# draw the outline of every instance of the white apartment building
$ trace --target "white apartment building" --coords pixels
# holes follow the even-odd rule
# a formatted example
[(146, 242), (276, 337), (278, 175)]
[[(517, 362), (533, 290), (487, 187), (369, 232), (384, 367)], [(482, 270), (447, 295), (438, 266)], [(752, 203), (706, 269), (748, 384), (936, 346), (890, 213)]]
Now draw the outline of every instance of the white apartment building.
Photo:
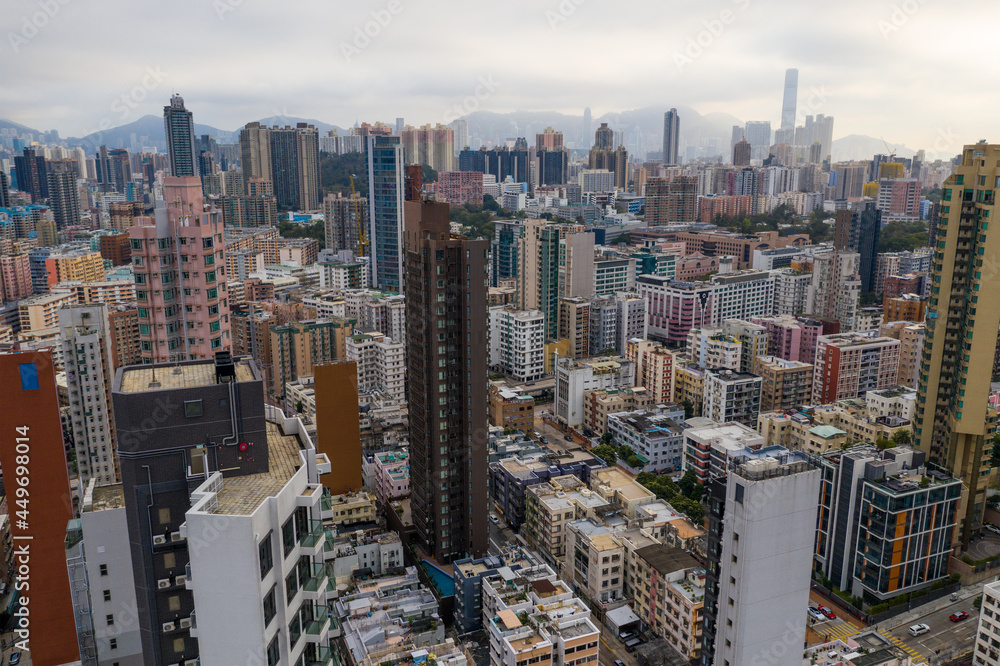
[(783, 268), (770, 272), (774, 278), (775, 288), (773, 313), (777, 315), (785, 314), (794, 316), (806, 312), (808, 291), (812, 281), (812, 273), (800, 271), (792, 268)]
[[(617, 308), (617, 338), (615, 347), (620, 354), (624, 354), (627, 341), (635, 338), (646, 339), (648, 332), (648, 321), (647, 300), (634, 292), (615, 292), (615, 300)], [(634, 289), (634, 278), (632, 284)]]
[(804, 644), (807, 615), (803, 610), (808, 605), (821, 474), (801, 452), (789, 452), (781, 459), (769, 457), (749, 460), (731, 469), (726, 484), (724, 510), (722, 515), (721, 552), (714, 564), (718, 567), (718, 588), (714, 599), (706, 598), (706, 610), (715, 617), (714, 632), (706, 632), (706, 640), (714, 636), (714, 650), (709, 664), (787, 663), (789, 655), (799, 654)]
[(608, 430), (613, 434), (616, 445), (629, 445), (644, 462), (640, 471), (655, 472), (672, 471), (680, 469), (682, 464), (684, 409), (675, 405), (660, 405), (655, 410), (618, 413), (608, 415)]
[(403, 295), (389, 294), (367, 289), (343, 290), (342, 294), (345, 304), (344, 317), (355, 320), (357, 329), (369, 332), (380, 332), (394, 340), (405, 344), (406, 319), (405, 306), (405, 299)]
[(573, 594), (570, 588), (546, 564), (512, 571), (506, 566), (482, 580), (483, 623), (488, 635), (490, 666), (526, 666), (531, 663), (540, 666), (583, 666), (598, 663), (600, 631), (592, 620), (590, 608)]
[(738, 422), (749, 427), (755, 427), (759, 415), (762, 384), (762, 378), (758, 375), (725, 369), (707, 369), (704, 375), (703, 404), (702, 412), (704, 417), (720, 423)]
[(370, 395), (374, 393), (380, 393), (388, 399), (397, 402), (405, 401), (405, 350), (404, 345), (381, 333), (357, 334), (347, 337), (345, 343), (346, 360), (357, 362), (358, 395)]
[(636, 268), (637, 261), (630, 257), (601, 257), (594, 262), (593, 293), (602, 296), (635, 290)]
[(739, 371), (743, 344), (731, 336), (724, 334), (721, 329), (707, 328), (697, 328), (689, 331), (686, 353), (688, 359), (702, 367), (711, 368), (727, 368)]
[(856, 253), (837, 251), (814, 255), (812, 266), (812, 280), (807, 292), (806, 307), (807, 313), (815, 316), (838, 320), (844, 332), (854, 330), (861, 292), (860, 267), (860, 255)]
[(609, 170), (601, 169), (584, 169), (579, 172), (578, 181), (581, 188), (582, 192), (607, 193), (615, 191), (615, 174)]
[(983, 585), (982, 594), (982, 599), (973, 657), (973, 663), (977, 666), (1000, 666), (1000, 580)]
[(635, 364), (619, 357), (614, 357), (577, 360), (567, 357), (558, 357), (554, 365), (555, 415), (570, 426), (575, 427), (583, 423), (584, 413), (584, 391), (602, 389), (628, 388), (635, 385)]
[(675, 398), (674, 393), (674, 383), (675, 354), (657, 343), (639, 338), (631, 338), (625, 345), (625, 357), (635, 364), (635, 377), (636, 385), (646, 388), (652, 395), (654, 404), (673, 402)]
[(96, 479), (91, 479), (84, 490), (79, 521), (75, 528), (71, 525), (67, 532), (67, 563), (78, 624), (77, 629), (82, 644), (89, 647), (99, 666), (142, 666), (143, 658), (139, 623), (137, 622), (135, 585), (122, 484), (96, 485)]
[(190, 562), (182, 583), (193, 592), (196, 611), (189, 617), (176, 620), (197, 638), (202, 663), (215, 664), (251, 661), (262, 664), (291, 665), (304, 661), (326, 663), (330, 656), (328, 643), (333, 635), (327, 604), (328, 570), (324, 560), (325, 529), (321, 520), (323, 489), (318, 475), (330, 472), (330, 461), (318, 453), (298, 418), (286, 418), (281, 411), (268, 405), (266, 411), (270, 465), (266, 473), (225, 478), (215, 471), (191, 494), (192, 506), (186, 513), (180, 536), (187, 540)]
[(702, 416), (687, 420), (683, 433), (684, 443), (683, 470), (694, 470), (700, 483), (707, 483), (709, 479), (725, 475), (730, 456), (745, 449), (758, 449), (765, 445), (765, 439), (756, 431), (740, 423), (718, 423)]
[(520, 382), (538, 380), (544, 373), (545, 322), (543, 313), (539, 310), (518, 310), (503, 306), (496, 306), (489, 309), (489, 364), (515, 380)]
[(347, 310), (345, 300), (341, 293), (337, 291), (332, 292), (316, 294), (303, 297), (303, 305), (316, 308), (318, 318), (336, 318), (345, 319)]
[(83, 492), (88, 480), (95, 479), (100, 486), (119, 482), (111, 402), (111, 391), (114, 375), (112, 359), (113, 354), (106, 304), (65, 305), (57, 312), (62, 340), (63, 360), (67, 388), (72, 435), (80, 478), (79, 492)]

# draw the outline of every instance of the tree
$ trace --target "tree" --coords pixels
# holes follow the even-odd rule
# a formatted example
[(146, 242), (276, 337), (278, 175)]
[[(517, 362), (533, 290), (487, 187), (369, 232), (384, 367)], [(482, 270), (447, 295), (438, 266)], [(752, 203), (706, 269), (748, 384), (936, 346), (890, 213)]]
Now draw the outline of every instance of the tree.
[(422, 179), (424, 183), (436, 183), (438, 179), (438, 172), (431, 167), (427, 165), (421, 165)]
[(350, 178), (353, 173), (355, 191), (362, 197), (366, 197), (368, 192), (367, 177), (367, 160), (363, 152), (340, 155), (321, 153), (320, 160), (320, 182), (323, 193), (340, 193), (346, 196), (350, 196), (351, 189)]
[(906, 429), (902, 429), (895, 432), (892, 437), (892, 441), (897, 445), (910, 445), (912, 441), (912, 436), (910, 431)]
[(301, 225), (285, 221), (278, 224), (279, 234), (284, 238), (309, 238), (316, 239), (319, 243), (320, 250), (325, 247), (325, 228), (323, 220), (309, 225)]
[(296, 404), (296, 412), (298, 413), (302, 413), (303, 409), (303, 403), (300, 399)]
[(927, 224), (922, 221), (904, 222), (897, 221), (886, 224), (880, 229), (877, 247), (877, 253), (906, 251), (927, 246), (928, 240), (928, 231)]
[(607, 445), (613, 443), (613, 434), (609, 431), (601, 435), (601, 440), (603, 444)]
[(893, 441), (885, 438), (880, 437), (876, 439), (875, 444), (879, 449), (883, 450), (894, 447)]
[(482, 209), (493, 212), (498, 212), (502, 209), (500, 205), (493, 196), (488, 194), (484, 194)]
[(689, 469), (682, 477), (677, 484), (681, 492), (686, 496), (690, 497), (693, 490), (694, 486), (698, 485), (697, 476), (693, 469)]
[(689, 419), (693, 417), (694, 413), (694, 405), (689, 399), (685, 398), (682, 402), (682, 406), (684, 410), (685, 414), (685, 419)]
[(608, 466), (615, 466), (617, 459), (617, 453), (614, 447), (607, 445), (601, 445), (590, 449), (593, 455), (603, 460)]

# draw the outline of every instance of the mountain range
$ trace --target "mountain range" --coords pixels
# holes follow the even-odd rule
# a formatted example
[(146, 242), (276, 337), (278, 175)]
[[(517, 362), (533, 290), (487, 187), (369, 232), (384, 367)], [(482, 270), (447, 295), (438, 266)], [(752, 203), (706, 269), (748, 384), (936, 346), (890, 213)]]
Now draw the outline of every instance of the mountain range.
[[(646, 107), (638, 109), (605, 114), (592, 118), (589, 136), (584, 136), (583, 115), (574, 115), (557, 112), (533, 112), (521, 111), (502, 113), (479, 111), (463, 116), (468, 121), (470, 138), (485, 143), (499, 143), (518, 137), (526, 137), (530, 146), (534, 143), (534, 135), (552, 127), (563, 132), (567, 146), (587, 149), (593, 143), (593, 131), (604, 121), (614, 130), (624, 130), (626, 144), (634, 151), (638, 148), (643, 153), (661, 150), (664, 108)], [(161, 151), (167, 150), (162, 117), (147, 115), (129, 123), (85, 136), (61, 139), (70, 147), (82, 147), (88, 152), (93, 152), (101, 145), (112, 147), (155, 147)], [(682, 145), (704, 147), (711, 151), (728, 153), (733, 125), (743, 126), (743, 122), (730, 114), (717, 112), (702, 114), (687, 106), (678, 106)], [(853, 134), (833, 140), (833, 161), (869, 159), (876, 154), (889, 152), (883, 139)], [(318, 120), (283, 116), (272, 116), (258, 120), (263, 124), (283, 126), (304, 122), (314, 125), (323, 134), (333, 128), (344, 134), (345, 128)], [(211, 135), (220, 143), (232, 143), (238, 140), (239, 129), (226, 130), (195, 122), (195, 135)], [(40, 137), (46, 133), (12, 121), (0, 119), (0, 129), (13, 129), (20, 133), (30, 132)], [(893, 148), (900, 157), (912, 157), (914, 151), (901, 145)]]

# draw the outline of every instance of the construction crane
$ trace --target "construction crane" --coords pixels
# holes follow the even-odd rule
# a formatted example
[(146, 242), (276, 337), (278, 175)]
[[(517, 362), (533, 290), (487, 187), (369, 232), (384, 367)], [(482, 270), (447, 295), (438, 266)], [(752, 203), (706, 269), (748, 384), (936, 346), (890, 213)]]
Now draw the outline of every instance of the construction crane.
[(364, 224), (360, 214), (359, 200), (357, 196), (354, 184), (354, 174), (350, 175), (350, 183), (353, 203), (354, 205), (356, 222), (358, 227), (358, 248), (357, 253), (358, 257), (364, 257), (365, 247), (367, 243)]
[(888, 152), (889, 158), (888, 162), (894, 162), (896, 155), (896, 150), (887, 143), (884, 138), (880, 137)]

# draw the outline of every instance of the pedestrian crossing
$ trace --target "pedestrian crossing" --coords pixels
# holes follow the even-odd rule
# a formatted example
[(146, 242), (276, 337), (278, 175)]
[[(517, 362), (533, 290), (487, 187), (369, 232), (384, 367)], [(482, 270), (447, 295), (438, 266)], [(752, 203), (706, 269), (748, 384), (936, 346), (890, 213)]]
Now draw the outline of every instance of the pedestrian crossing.
[(879, 632), (881, 636), (887, 639), (914, 658), (916, 664), (927, 664), (929, 660), (916, 650), (910, 647), (900, 639), (891, 634), (883, 632)]
[(844, 622), (832, 628), (815, 627), (814, 629), (828, 641), (843, 639), (861, 632), (863, 630), (847, 622)]

